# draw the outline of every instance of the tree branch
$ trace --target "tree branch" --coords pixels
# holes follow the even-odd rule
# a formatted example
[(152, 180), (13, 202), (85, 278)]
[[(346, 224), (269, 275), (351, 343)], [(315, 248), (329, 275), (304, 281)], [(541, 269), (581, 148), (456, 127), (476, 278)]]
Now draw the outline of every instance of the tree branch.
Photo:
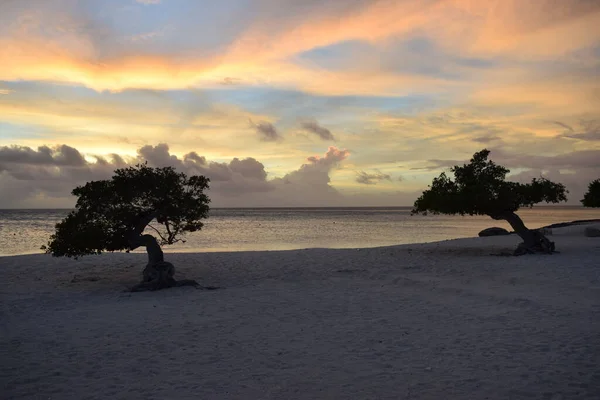
[(165, 219), (165, 224), (168, 235), (168, 243), (171, 244), (173, 243), (174, 235), (171, 231), (170, 228), (169, 223), (167, 219)]
[(141, 237), (142, 233), (148, 225), (157, 215), (157, 211), (152, 211), (146, 215), (140, 216), (138, 221), (133, 230), (131, 231), (129, 239), (130, 247), (132, 250), (145, 245)]
[(147, 215), (140, 217), (140, 218), (132, 234), (133, 235), (137, 236), (141, 235), (144, 230), (149, 223), (157, 216), (158, 212), (156, 211), (152, 211)]
[(168, 241), (163, 237), (161, 233), (158, 229), (151, 225), (148, 225), (146, 226), (152, 229), (158, 234), (161, 239), (162, 240), (166, 242)]

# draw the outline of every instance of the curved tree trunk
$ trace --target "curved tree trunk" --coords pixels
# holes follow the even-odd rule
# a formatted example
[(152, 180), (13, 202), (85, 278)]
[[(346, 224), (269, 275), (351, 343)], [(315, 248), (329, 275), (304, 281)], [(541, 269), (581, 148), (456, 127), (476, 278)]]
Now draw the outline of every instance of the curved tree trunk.
[(518, 255), (531, 254), (539, 252), (550, 254), (554, 253), (555, 247), (554, 242), (552, 242), (546, 238), (544, 234), (536, 230), (531, 230), (527, 228), (521, 218), (515, 212), (506, 212), (501, 214), (492, 216), (493, 219), (503, 219), (507, 221), (518, 235), (523, 239), (523, 242), (519, 244), (517, 248), (514, 252), (514, 255)]
[(148, 255), (148, 263), (143, 271), (143, 277), (142, 282), (132, 288), (131, 291), (137, 291), (158, 290), (178, 286), (199, 286), (197, 282), (193, 280), (185, 280), (177, 281), (174, 279), (175, 269), (172, 263), (164, 261), (164, 254), (158, 242), (154, 236), (147, 234), (141, 234), (145, 228), (155, 216), (155, 212), (140, 219), (129, 240), (131, 249), (135, 249), (144, 246)]

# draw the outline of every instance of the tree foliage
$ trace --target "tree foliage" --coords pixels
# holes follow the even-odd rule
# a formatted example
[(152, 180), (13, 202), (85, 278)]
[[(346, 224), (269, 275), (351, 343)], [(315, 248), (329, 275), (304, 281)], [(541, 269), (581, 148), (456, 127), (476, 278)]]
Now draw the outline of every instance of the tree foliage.
[(534, 179), (528, 184), (504, 181), (510, 170), (487, 159), (491, 151), (484, 149), (473, 155), (469, 163), (462, 166), (455, 166), (450, 169), (454, 176), (454, 181), (444, 173), (433, 179), (432, 183), (414, 203), (412, 214), (426, 214), (430, 212), (434, 214), (485, 215), (500, 219), (508, 213), (513, 213), (521, 207), (530, 207), (540, 202), (557, 203), (565, 200), (568, 192), (562, 184), (552, 182), (544, 178)]
[(78, 197), (75, 209), (62, 221), (56, 224), (56, 230), (47, 245), (42, 248), (48, 253), (57, 256), (77, 257), (92, 254), (99, 254), (104, 251), (112, 251), (127, 250), (131, 248), (130, 237), (139, 226), (141, 220), (149, 221), (155, 217), (159, 227), (151, 227), (158, 236), (160, 245), (171, 244), (180, 241), (185, 233), (200, 230), (203, 226), (201, 220), (208, 217), (210, 199), (203, 191), (209, 187), (209, 179), (203, 176), (187, 176), (183, 173), (177, 173), (173, 167), (154, 168), (142, 163), (136, 166), (116, 170), (113, 177), (109, 180), (93, 181), (73, 189), (72, 194)]
[(581, 202), (585, 207), (600, 207), (600, 179), (597, 179), (589, 183), (588, 190), (585, 194)]

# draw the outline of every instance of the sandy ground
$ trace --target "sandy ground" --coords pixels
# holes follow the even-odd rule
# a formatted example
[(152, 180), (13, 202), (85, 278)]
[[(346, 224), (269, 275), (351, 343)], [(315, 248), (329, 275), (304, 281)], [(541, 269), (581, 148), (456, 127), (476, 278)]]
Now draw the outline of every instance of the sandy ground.
[(453, 240), (438, 243), (366, 249), (318, 249), (272, 252), (167, 254), (178, 269), (177, 277), (198, 279), (202, 284), (223, 286), (224, 290), (206, 291), (185, 287), (147, 293), (125, 293), (121, 290), (137, 282), (146, 259), (141, 254), (112, 254), (84, 258), (78, 261), (39, 255), (0, 257), (1, 272), (0, 379), (2, 399), (551, 399), (600, 399), (600, 238), (585, 238), (578, 227), (554, 229), (554, 239), (561, 254), (512, 257), (497, 255), (512, 250), (519, 241), (515, 236)]

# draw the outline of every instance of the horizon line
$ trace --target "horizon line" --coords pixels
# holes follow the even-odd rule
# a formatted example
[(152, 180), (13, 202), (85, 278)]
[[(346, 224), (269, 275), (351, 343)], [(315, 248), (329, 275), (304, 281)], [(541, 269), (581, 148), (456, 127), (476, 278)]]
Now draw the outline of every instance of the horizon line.
[[(266, 206), (244, 207), (212, 207), (209, 209), (216, 210), (239, 209), (390, 209), (413, 208), (412, 204), (411, 206)], [(570, 208), (587, 208), (582, 205), (548, 204), (543, 205), (535, 205), (531, 207), (523, 207), (516, 211), (518, 211), (530, 208), (546, 208), (544, 207), (553, 208), (557, 207)], [(13, 211), (18, 210), (22, 211), (33, 210), (74, 210), (75, 206), (70, 208), (0, 208), (0, 211)]]

